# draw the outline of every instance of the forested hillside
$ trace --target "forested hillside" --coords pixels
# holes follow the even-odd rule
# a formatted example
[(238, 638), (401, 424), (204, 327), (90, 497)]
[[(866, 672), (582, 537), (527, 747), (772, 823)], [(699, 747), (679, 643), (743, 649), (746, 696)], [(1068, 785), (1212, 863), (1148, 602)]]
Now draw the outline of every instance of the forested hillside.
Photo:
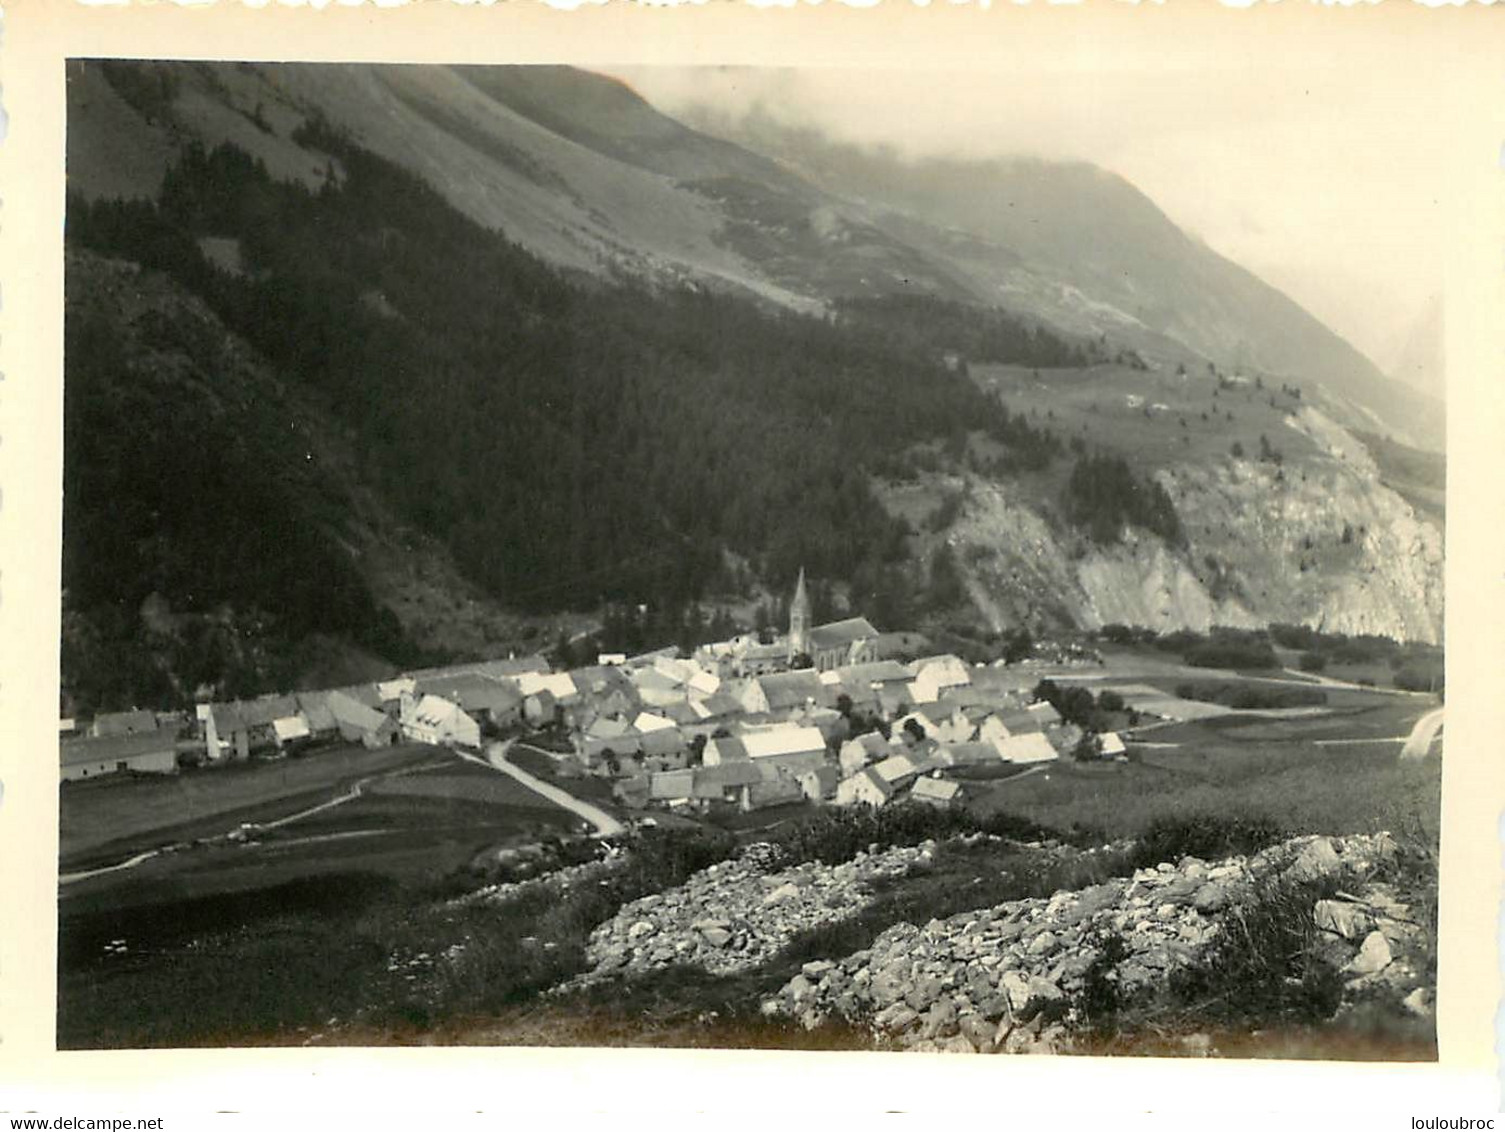
[[(409, 523), (441, 540), (469, 576), (510, 607), (541, 612), (623, 601), (679, 605), (713, 592), (744, 592), (758, 580), (779, 585), (802, 565), (818, 576), (853, 580), (859, 597), (902, 584), (905, 528), (875, 503), (868, 478), (875, 469), (901, 475), (909, 446), (983, 432), (1026, 467), (1051, 461), (1057, 445), (950, 368), (925, 336), (873, 335), (868, 318), (804, 316), (696, 288), (602, 283), (564, 273), (460, 215), (422, 182), (315, 122), (298, 140), (330, 155), (330, 176), (318, 191), (278, 180), (235, 146), (188, 147), (168, 172), (159, 201), (69, 201), (68, 243), (165, 273), (264, 359), (281, 382), (349, 434), (362, 462), (358, 474)], [(68, 589), (75, 608), (133, 608), (152, 591), (202, 609), (220, 602), (278, 610), (288, 627), (346, 633), (394, 660), (404, 647), (340, 556), (293, 520), (320, 491), (319, 470), (298, 457), (317, 446), (318, 422), (279, 423), (273, 394), (236, 412), (203, 412), (184, 430), (185, 405), (151, 358), (122, 359), (107, 309), (79, 304), (68, 328)], [(220, 382), (213, 327), (190, 331), (181, 313), (155, 313), (148, 329), (198, 381), (195, 396), (212, 397)], [(1033, 329), (994, 345), (1035, 364), (1072, 348)]]

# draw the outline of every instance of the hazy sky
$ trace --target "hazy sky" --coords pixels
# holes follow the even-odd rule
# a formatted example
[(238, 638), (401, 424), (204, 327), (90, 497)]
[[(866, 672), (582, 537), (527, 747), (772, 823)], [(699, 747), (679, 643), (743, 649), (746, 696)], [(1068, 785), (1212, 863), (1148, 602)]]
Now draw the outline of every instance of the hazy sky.
[(965, 63), (944, 71), (928, 67), (611, 69), (657, 106), (673, 114), (704, 104), (733, 114), (755, 108), (784, 121), (816, 125), (844, 141), (891, 144), (906, 154), (989, 155), (1020, 154), (1089, 160), (1129, 178), (1183, 228), (1279, 287), (1387, 368), (1431, 296), (1443, 292), (1449, 170), (1455, 167), (1462, 81), (1455, 67), (1478, 68), (1478, 56), (1451, 57), (1452, 44), (1417, 42), (1414, 35), (1353, 36), (1348, 43), (1281, 45), (1252, 34), (1242, 46), (1235, 28), (1211, 62), (1195, 53), (1127, 43), (1078, 43), (1041, 66), (1038, 53), (1002, 70)]

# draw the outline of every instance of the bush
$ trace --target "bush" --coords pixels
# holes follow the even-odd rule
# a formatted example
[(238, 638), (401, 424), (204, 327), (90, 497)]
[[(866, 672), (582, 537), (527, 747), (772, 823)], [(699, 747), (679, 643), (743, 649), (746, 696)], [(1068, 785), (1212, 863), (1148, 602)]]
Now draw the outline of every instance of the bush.
[(1440, 664), (1432, 666), (1409, 665), (1398, 670), (1394, 677), (1395, 688), (1411, 691), (1434, 691), (1440, 694), (1444, 691), (1444, 673)]
[(1298, 663), (1301, 672), (1320, 673), (1326, 669), (1329, 660), (1323, 653), (1309, 651), (1301, 654)]
[(1117, 691), (1110, 689), (1105, 689), (1098, 694), (1097, 705), (1100, 710), (1106, 712), (1120, 712), (1125, 710), (1126, 705), (1122, 695)]
[(1230, 1025), (1255, 1022), (1262, 1030), (1283, 1024), (1318, 1022), (1332, 1017), (1343, 999), (1343, 977), (1335, 965), (1323, 956), (1312, 912), (1315, 901), (1332, 895), (1338, 881), (1332, 879), (1316, 882), (1269, 881), (1248, 900), (1222, 915), (1223, 930), (1200, 964), (1172, 976), (1170, 993), (1184, 1007), (1196, 1011), (1203, 1026), (1212, 1019)]
[(1037, 839), (1056, 836), (1056, 832), (1031, 820), (1004, 813), (981, 818), (966, 811), (943, 810), (917, 802), (902, 802), (876, 810), (866, 807), (828, 809), (780, 830), (771, 840), (776, 849), (779, 868), (810, 861), (832, 864), (844, 863), (874, 844), (882, 848), (917, 844), (928, 839), (941, 839), (963, 833), (978, 832), (1019, 839)]
[(1135, 867), (1152, 867), (1164, 862), (1173, 863), (1188, 855), (1209, 860), (1231, 855), (1256, 852), (1283, 839), (1286, 832), (1280, 824), (1263, 815), (1232, 816), (1209, 813), (1202, 813), (1170, 818), (1159, 818), (1149, 824), (1137, 840), (1131, 857)]
[(1188, 664), (1195, 667), (1241, 669), (1261, 669), (1278, 667), (1278, 659), (1269, 644), (1210, 641), (1192, 648), (1183, 655)]
[(1223, 705), (1238, 710), (1258, 710), (1323, 705), (1329, 701), (1326, 691), (1308, 687), (1263, 687), (1239, 683), (1204, 683), (1182, 682), (1174, 689), (1179, 698)]

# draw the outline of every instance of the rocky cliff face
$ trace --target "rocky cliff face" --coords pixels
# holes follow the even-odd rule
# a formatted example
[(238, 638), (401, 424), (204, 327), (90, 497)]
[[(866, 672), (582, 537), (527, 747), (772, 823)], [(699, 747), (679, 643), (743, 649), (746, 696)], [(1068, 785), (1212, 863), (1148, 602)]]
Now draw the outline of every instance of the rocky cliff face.
[(1170, 630), (1184, 627), (1203, 632), (1213, 626), (1255, 627), (1274, 622), (1305, 624), (1330, 632), (1379, 635), (1435, 643), (1440, 639), (1443, 611), (1443, 543), (1441, 529), (1389, 486), (1365, 447), (1318, 409), (1304, 408), (1288, 424), (1300, 438), (1301, 458), (1280, 464), (1246, 456), (1199, 464), (1169, 464), (1157, 476), (1173, 501), (1189, 538), (1186, 550), (1173, 549), (1153, 535), (1129, 528), (1119, 544), (1101, 547), (1043, 517), (1039, 499), (1028, 499), (1015, 485), (972, 477), (962, 513), (949, 532), (972, 602), (995, 631), (1022, 623), (1071, 624), (1088, 629), (1116, 623)]

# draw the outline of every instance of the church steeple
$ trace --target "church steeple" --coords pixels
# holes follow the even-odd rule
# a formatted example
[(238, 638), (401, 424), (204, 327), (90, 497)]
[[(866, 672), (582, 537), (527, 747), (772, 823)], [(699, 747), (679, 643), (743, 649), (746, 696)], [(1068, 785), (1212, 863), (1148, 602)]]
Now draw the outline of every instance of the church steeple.
[(803, 568), (801, 567), (795, 591), (790, 607), (789, 646), (789, 659), (792, 664), (796, 656), (808, 653), (808, 635), (810, 616), (810, 607)]

